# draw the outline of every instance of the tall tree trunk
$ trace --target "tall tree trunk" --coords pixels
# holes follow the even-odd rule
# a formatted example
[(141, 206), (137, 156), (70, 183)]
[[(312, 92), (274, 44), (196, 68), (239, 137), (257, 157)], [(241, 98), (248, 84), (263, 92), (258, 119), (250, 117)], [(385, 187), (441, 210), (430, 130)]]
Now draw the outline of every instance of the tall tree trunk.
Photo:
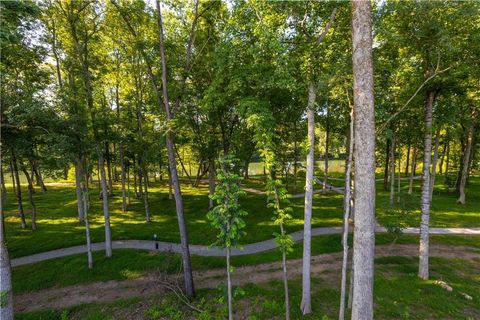
[(329, 114), (328, 101), (327, 103), (327, 111), (326, 118), (327, 116), (326, 133), (325, 146), (324, 165), (324, 180), (323, 189), (326, 189), (328, 178), (328, 169), (329, 161), (328, 163), (329, 151), (329, 145), (330, 133), (329, 118)]
[(408, 177), (410, 162), (410, 155), (411, 149), (411, 145), (409, 142), (407, 149), (406, 161), (405, 168), (405, 176)]
[(352, 35), (353, 51), (354, 109), (355, 133), (354, 154), (355, 164), (354, 169), (355, 183), (354, 187), (355, 209), (354, 244), (354, 281), (352, 315), (353, 320), (364, 320), (373, 319), (373, 293), (374, 271), (375, 223), (375, 122), (373, 84), (371, 1), (355, 0), (352, 6)]
[(475, 113), (472, 122), (469, 128), (467, 139), (466, 146), (463, 158), (463, 167), (461, 172), (461, 176), (459, 186), (459, 197), (456, 203), (465, 204), (465, 188), (469, 171), (469, 164), (471, 156), (472, 144), (475, 132), (475, 123), (476, 115)]
[(397, 203), (400, 203), (401, 197), (400, 193), (401, 191), (401, 157), (402, 159), (401, 151), (401, 147), (399, 146), (397, 147), (399, 152), (397, 159), (398, 157), (398, 163), (397, 182)]
[(429, 229), (430, 207), (430, 170), (432, 142), (432, 117), (435, 94), (433, 91), (428, 91), (427, 94), (425, 104), (425, 126), (424, 149), (423, 169), (421, 199), (421, 214), (420, 235), (419, 258), (419, 266), (418, 277), (424, 280), (428, 280), (429, 276)]
[[(439, 174), (442, 174), (443, 172), (443, 168), (445, 157), (445, 155), (447, 147), (448, 141), (445, 141), (443, 145), (443, 149), (441, 155), (439, 167)], [(447, 139), (446, 136), (445, 139)]]
[(146, 170), (144, 169), (143, 168), (144, 180), (144, 195), (143, 193), (145, 212), (146, 217), (146, 221), (148, 224), (151, 220), (150, 219), (150, 215), (148, 199), (148, 174)]
[[(177, 217), (178, 221), (182, 252), (182, 258), (184, 273), (184, 281), (186, 294), (190, 297), (194, 296), (195, 292), (191, 267), (187, 228), (184, 217), (183, 206), (183, 202), (177, 170), (174, 148), (174, 134), (173, 129), (166, 133), (167, 143), (166, 142), (171, 178), (173, 183)], [(159, 36), (159, 45), (161, 57), (162, 71), (162, 82), (163, 100), (166, 113), (167, 121), (169, 124), (174, 119), (174, 115), (172, 115), (168, 95), (167, 72), (167, 68), (164, 43), (163, 26), (161, 9), (159, 0), (156, 0), (156, 4), (158, 16)], [(193, 40), (193, 31), (195, 27), (195, 19), (192, 25), (192, 33), (190, 34), (189, 47), (187, 50), (187, 59), (185, 72), (188, 72), (189, 67), (189, 49), (191, 51), (191, 44)], [(196, 3), (196, 12), (195, 16), (198, 17), (197, 13), (198, 7), (198, 0)], [(180, 102), (180, 98), (178, 98), (176, 103), (177, 107)]]
[[(296, 193), (297, 191), (297, 181), (298, 163), (298, 153), (297, 140), (295, 136), (294, 145), (294, 181), (293, 192)], [(294, 130), (296, 134), (296, 121), (295, 123)]]
[(436, 171), (437, 167), (437, 163), (439, 150), (440, 132), (440, 126), (438, 126), (437, 131), (436, 129), (434, 148), (434, 153), (432, 161), (432, 165), (430, 181), (430, 201), (431, 201), (434, 189)]
[(78, 169), (79, 170), (80, 177), (83, 177), (81, 185), (83, 209), (84, 214), (83, 217), (85, 228), (87, 247), (87, 260), (89, 269), (93, 269), (93, 259), (91, 242), (90, 231), (90, 227), (88, 217), (88, 207), (89, 209), (88, 202), (88, 187), (86, 181), (88, 180), (87, 176), (83, 174), (81, 164)]
[(315, 85), (312, 80), (309, 84), (308, 93), (308, 105), (307, 109), (308, 129), (307, 137), (308, 143), (308, 152), (306, 162), (306, 174), (305, 195), (304, 218), (303, 251), (302, 284), (302, 293), (301, 310), (303, 315), (311, 313), (311, 282), (310, 278), (311, 260), (311, 221), (312, 215), (313, 193), (314, 156), (315, 140), (315, 122), (314, 118), (315, 112), (316, 90)]
[(137, 197), (140, 199), (143, 199), (143, 179), (142, 170), (140, 166), (141, 166), (141, 162), (139, 159), (139, 169), (137, 170), (138, 178), (138, 185), (139, 193)]
[(111, 160), (110, 156), (109, 143), (107, 142), (105, 142), (105, 151), (107, 168), (108, 184), (109, 195), (112, 196), (113, 196), (114, 192), (113, 191), (113, 184), (112, 175)]
[(450, 145), (448, 142), (447, 147), (445, 165), (445, 173), (444, 171), (445, 177), (447, 177), (449, 172), (450, 156)]
[(130, 187), (130, 166), (128, 166), (127, 169), (127, 192), (128, 202), (128, 206), (132, 205), (131, 204)]
[(79, 158), (75, 164), (75, 176), (76, 194), (77, 202), (78, 222), (82, 222), (84, 218), (84, 206), (82, 203), (83, 201), (82, 196), (82, 192), (81, 181), (83, 180), (82, 176), (80, 160)]
[(125, 182), (126, 184), (126, 173), (124, 161), (124, 149), (123, 144), (120, 144), (120, 160), (121, 174), (122, 194), (122, 212), (126, 212), (127, 208), (126, 195)]
[(384, 174), (383, 183), (383, 190), (386, 191), (387, 191), (388, 182), (389, 178), (390, 158), (390, 139), (387, 139), (386, 143), (385, 160)]
[(28, 188), (29, 201), (32, 209), (31, 214), (31, 226), (32, 230), (36, 230), (37, 229), (36, 222), (36, 207), (35, 202), (33, 196), (34, 191), (33, 182), (33, 176), (31, 177), (26, 167), (21, 162), (21, 167), (24, 174), (27, 180)]
[(21, 185), (19, 176), (18, 169), (17, 161), (15, 152), (12, 149), (12, 165), (13, 171), (12, 175), (14, 175), (16, 183), (16, 192), (18, 204), (18, 211), (21, 221), (21, 228), (24, 229), (26, 228), (26, 224), (23, 206), (22, 200)]
[(3, 201), (3, 197), (0, 197), (0, 280), (0, 296), (1, 300), (0, 311), (0, 319), (5, 320), (13, 320), (14, 318), (13, 306), (12, 279), (11, 266), (8, 251), (5, 242), (5, 229), (4, 224)]
[(341, 292), (339, 314), (339, 320), (344, 320), (345, 316), (345, 308), (346, 286), (347, 273), (348, 259), (348, 241), (349, 223), (351, 200), (351, 166), (353, 158), (354, 136), (354, 129), (353, 108), (350, 113), (350, 128), (348, 138), (348, 156), (346, 161), (345, 170), (345, 179), (344, 202), (343, 231), (342, 236), (343, 256), (341, 278)]
[(416, 172), (416, 168), (417, 156), (418, 150), (416, 146), (414, 146), (412, 159), (410, 177), (409, 182), (409, 186), (408, 193), (409, 195), (412, 193), (413, 187), (413, 180)]
[(103, 153), (99, 146), (98, 148), (99, 166), (101, 182), (102, 191), (104, 220), (105, 228), (105, 242), (106, 256), (111, 258), (112, 254), (112, 244), (111, 240), (110, 219), (108, 199), (108, 190), (107, 186), (105, 168), (104, 164)]
[(214, 200), (210, 198), (215, 192), (215, 163), (213, 159), (213, 158), (209, 160), (209, 209), (212, 209), (214, 206)]
[(391, 164), (390, 175), (391, 173), (390, 182), (390, 192), (389, 199), (390, 205), (393, 205), (394, 199), (394, 194), (395, 174), (395, 154), (396, 148), (395, 133), (393, 133), (392, 138), (391, 153), (390, 158)]
[(30, 160), (29, 159), (32, 170), (35, 176), (36, 185), (40, 186), (41, 188), (42, 193), (46, 193), (47, 191), (47, 189), (43, 180), (38, 164), (36, 160)]

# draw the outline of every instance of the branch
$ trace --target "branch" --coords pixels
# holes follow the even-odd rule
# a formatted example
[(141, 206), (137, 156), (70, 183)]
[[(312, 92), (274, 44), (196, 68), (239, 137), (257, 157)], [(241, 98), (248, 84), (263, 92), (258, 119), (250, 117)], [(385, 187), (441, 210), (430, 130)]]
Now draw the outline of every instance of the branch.
[(452, 67), (449, 67), (445, 69), (437, 71), (438, 69), (438, 65), (434, 73), (425, 80), (417, 89), (413, 94), (401, 108), (387, 120), (376, 130), (376, 133), (378, 133), (385, 129), (386, 126), (395, 118), (402, 112), (405, 110), (405, 109), (416, 96), (423, 87), (432, 79), (436, 76), (450, 69)]
[(334, 8), (330, 16), (329, 20), (326, 25), (324, 30), (319, 36), (317, 39), (317, 45), (318, 45), (323, 41), (332, 25), (336, 16), (337, 8)]

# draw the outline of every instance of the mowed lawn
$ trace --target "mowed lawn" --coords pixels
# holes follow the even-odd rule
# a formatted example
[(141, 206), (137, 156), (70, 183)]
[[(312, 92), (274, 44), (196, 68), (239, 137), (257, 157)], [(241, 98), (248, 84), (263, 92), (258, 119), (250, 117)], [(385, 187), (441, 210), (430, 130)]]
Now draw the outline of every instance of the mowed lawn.
[[(7, 244), (12, 258), (85, 243), (85, 226), (77, 221), (77, 209), (74, 185), (68, 182), (47, 183), (48, 193), (42, 194), (38, 189), (35, 195), (38, 230), (20, 229), (20, 220), (17, 214), (17, 204), (9, 184), (5, 209)], [(121, 213), (121, 192), (119, 184), (115, 184), (115, 195), (109, 199), (111, 218), (112, 236), (114, 240), (135, 239), (152, 239), (155, 233), (161, 241), (179, 242), (179, 235), (174, 200), (168, 200), (168, 186), (164, 183), (150, 181), (149, 196), (149, 203), (152, 222), (146, 224), (143, 202), (131, 193), (131, 204), (125, 213)], [(431, 226), (444, 227), (480, 227), (480, 177), (471, 177), (467, 190), (467, 205), (459, 205), (455, 203), (457, 195), (448, 191), (441, 177), (437, 177), (432, 206)], [(190, 243), (209, 245), (215, 241), (216, 233), (206, 217), (208, 210), (208, 186), (204, 183), (195, 188), (185, 182), (182, 187), (187, 225)], [(272, 219), (272, 210), (267, 207), (265, 195), (249, 193), (241, 198), (241, 205), (248, 213), (246, 219), (246, 236), (242, 239), (242, 243), (250, 243), (273, 238), (272, 233), (279, 231)], [(326, 194), (314, 194), (313, 227), (333, 226), (342, 224), (343, 195), (330, 192)], [(401, 203), (395, 207), (408, 208), (409, 214), (401, 217), (406, 225), (418, 226), (420, 215), (419, 207), (420, 181), (416, 180), (412, 197), (407, 195), (408, 181), (402, 181)], [(101, 204), (96, 187), (91, 192), (92, 206), (89, 213), (92, 241), (99, 242), (104, 240), (103, 215)], [(294, 215), (287, 227), (288, 233), (303, 229), (303, 214), (304, 198), (290, 200)], [(390, 207), (388, 203), (388, 192), (384, 192), (379, 181), (377, 187), (377, 216), (380, 222), (389, 221), (391, 216), (385, 214)], [(242, 183), (247, 186), (264, 190), (263, 178), (255, 177)], [(28, 225), (30, 220), (30, 208), (26, 185), (22, 185), (24, 206)], [(302, 192), (304, 181), (299, 178), (297, 191)], [(342, 186), (342, 181), (334, 181), (333, 185)]]

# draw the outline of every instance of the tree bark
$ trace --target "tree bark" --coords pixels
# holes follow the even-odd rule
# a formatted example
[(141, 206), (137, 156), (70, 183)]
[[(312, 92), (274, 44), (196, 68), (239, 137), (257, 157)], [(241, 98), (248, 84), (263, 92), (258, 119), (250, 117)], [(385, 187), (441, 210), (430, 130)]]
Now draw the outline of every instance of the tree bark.
[(109, 196), (113, 196), (114, 192), (113, 191), (113, 187), (112, 172), (110, 155), (109, 144), (108, 142), (105, 142), (105, 151), (107, 168), (108, 184)]
[(323, 189), (326, 189), (328, 178), (328, 169), (329, 161), (328, 163), (329, 151), (329, 143), (330, 133), (329, 118), (329, 114), (328, 101), (327, 103), (327, 111), (326, 118), (327, 116), (326, 133), (325, 146), (324, 165), (324, 180)]
[(386, 191), (387, 191), (388, 182), (389, 178), (390, 158), (390, 139), (387, 139), (386, 143), (385, 160), (384, 174), (383, 183), (383, 190)]
[[(209, 196), (212, 196), (215, 192), (215, 163), (213, 159), (210, 159), (209, 164)], [(214, 200), (209, 197), (209, 209), (212, 209), (214, 206)]]
[(432, 161), (432, 166), (430, 180), (430, 202), (432, 199), (432, 197), (434, 189), (435, 180), (437, 164), (439, 150), (440, 132), (440, 127), (439, 125), (436, 131), (434, 147), (434, 153)]
[(108, 200), (108, 190), (107, 186), (105, 169), (104, 164), (103, 153), (100, 147), (98, 151), (99, 161), (99, 166), (101, 182), (102, 189), (103, 207), (104, 218), (105, 230), (105, 242), (106, 256), (111, 258), (112, 254), (112, 243), (111, 239), (110, 220)]
[(81, 188), (82, 198), (84, 217), (85, 230), (86, 234), (87, 250), (87, 261), (89, 269), (93, 269), (93, 259), (91, 242), (90, 231), (88, 216), (88, 187), (86, 182), (88, 179), (86, 175), (84, 175), (81, 164), (78, 167), (79, 174), (82, 179)]
[(409, 142), (407, 149), (406, 161), (405, 168), (405, 176), (408, 177), (410, 161), (411, 145)]
[(391, 161), (390, 175), (391, 173), (390, 181), (390, 192), (389, 199), (390, 205), (393, 205), (394, 199), (394, 194), (395, 174), (395, 154), (396, 148), (395, 133), (393, 133), (392, 137), (390, 161)]
[(31, 177), (26, 167), (21, 163), (22, 170), (27, 180), (28, 188), (29, 201), (32, 209), (31, 216), (31, 226), (32, 230), (36, 230), (37, 229), (36, 220), (36, 207), (35, 202), (33, 196), (34, 192), (33, 181), (33, 176)]
[(397, 182), (397, 203), (400, 203), (401, 197), (400, 193), (401, 191), (401, 157), (402, 159), (401, 151), (401, 147), (399, 146), (397, 147), (399, 152), (397, 159), (398, 157), (398, 163)]
[(414, 146), (412, 159), (410, 176), (409, 183), (408, 195), (412, 194), (413, 186), (413, 181), (416, 171), (416, 166), (417, 156), (418, 150), (416, 146)]
[(371, 2), (357, 0), (352, 2), (352, 33), (353, 53), (352, 58), (353, 66), (354, 110), (355, 132), (354, 152), (355, 164), (354, 169), (355, 183), (354, 187), (355, 209), (354, 244), (354, 281), (352, 315), (353, 320), (364, 320), (373, 319), (373, 293), (374, 271), (375, 223), (375, 123), (373, 83)]
[[(439, 169), (439, 174), (442, 174), (443, 172), (443, 168), (445, 157), (447, 147), (448, 143), (448, 141), (445, 141), (443, 145), (443, 148), (440, 160)], [(446, 136), (445, 139), (447, 139)]]
[(463, 167), (461, 173), (459, 188), (459, 197), (456, 203), (465, 204), (466, 199), (465, 198), (465, 188), (469, 170), (469, 165), (471, 152), (472, 148), (472, 144), (475, 132), (475, 123), (476, 115), (475, 113), (472, 122), (469, 128), (467, 139), (466, 146), (463, 158)]
[(18, 211), (21, 221), (21, 228), (24, 229), (26, 228), (26, 224), (25, 217), (22, 200), (21, 185), (19, 176), (18, 169), (17, 161), (15, 152), (12, 149), (12, 167), (13, 169), (12, 178), (14, 175), (16, 183), (13, 184), (16, 185), (16, 191), (18, 206)]
[(146, 170), (144, 169), (143, 168), (144, 182), (144, 195), (143, 193), (145, 212), (146, 218), (146, 222), (149, 223), (151, 221), (150, 216), (149, 206), (148, 199), (148, 174)]
[(446, 158), (445, 163), (446, 161), (445, 166), (445, 170), (444, 174), (446, 178), (447, 177), (449, 172), (450, 156), (450, 144), (447, 144)]
[(126, 173), (124, 161), (124, 149), (123, 144), (120, 144), (120, 160), (121, 174), (122, 194), (122, 212), (126, 212), (127, 208), (126, 195), (125, 182), (126, 184)]
[(75, 164), (75, 174), (76, 194), (77, 202), (78, 222), (82, 222), (84, 218), (84, 205), (81, 203), (83, 202), (82, 197), (82, 192), (81, 181), (83, 180), (80, 166), (81, 166), (80, 162), (81, 160), (79, 158)]
[(302, 293), (301, 310), (303, 315), (311, 313), (311, 282), (310, 278), (311, 260), (311, 225), (313, 196), (313, 189), (314, 159), (315, 137), (315, 122), (314, 118), (315, 112), (316, 90), (315, 85), (312, 80), (309, 84), (308, 93), (308, 106), (307, 110), (308, 130), (307, 136), (308, 144), (308, 152), (306, 162), (306, 173), (305, 196), (304, 219), (303, 256), (302, 279)]
[(345, 179), (344, 202), (343, 230), (342, 237), (343, 254), (341, 278), (341, 292), (339, 314), (339, 320), (343, 320), (345, 317), (345, 308), (346, 286), (347, 273), (348, 259), (348, 239), (349, 223), (351, 200), (351, 166), (353, 158), (354, 136), (354, 129), (353, 108), (350, 114), (350, 127), (348, 139), (348, 156), (345, 167)]
[(418, 277), (424, 280), (428, 280), (429, 276), (429, 229), (430, 207), (430, 170), (432, 142), (432, 117), (435, 94), (433, 91), (428, 91), (426, 94), (425, 111), (425, 126), (424, 149), (423, 169), (421, 199), (421, 214), (420, 235), (419, 258), (419, 266)]
[[(182, 252), (182, 257), (184, 273), (185, 290), (188, 297), (193, 297), (195, 293), (190, 258), (188, 235), (183, 212), (183, 200), (179, 183), (174, 148), (174, 134), (172, 130), (166, 132), (167, 144), (167, 151), (170, 168), (171, 178), (173, 183), (177, 217), (178, 221)], [(169, 100), (168, 96), (167, 69), (164, 44), (163, 26), (161, 8), (159, 0), (156, 0), (156, 4), (158, 16), (159, 36), (159, 46), (161, 58), (162, 70), (162, 86), (164, 107), (166, 112), (167, 122), (171, 123), (174, 118), (171, 112)], [(187, 48), (187, 66), (189, 61), (189, 53)], [(196, 7), (198, 10), (198, 0), (196, 3)], [(192, 25), (192, 30), (194, 29), (194, 25)], [(193, 30), (191, 36), (193, 38)], [(190, 51), (192, 47), (189, 45)], [(185, 71), (187, 72), (188, 67)]]
[(36, 160), (29, 160), (33, 172), (35, 176), (36, 185), (40, 186), (42, 193), (46, 193), (47, 191), (47, 189), (43, 180), (38, 164)]

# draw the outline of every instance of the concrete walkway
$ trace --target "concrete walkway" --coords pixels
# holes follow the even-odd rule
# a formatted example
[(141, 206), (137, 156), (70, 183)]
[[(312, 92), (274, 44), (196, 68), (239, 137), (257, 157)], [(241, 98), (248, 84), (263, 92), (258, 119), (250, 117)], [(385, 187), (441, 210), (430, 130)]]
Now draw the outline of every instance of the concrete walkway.
[[(11, 260), (12, 267), (20, 266), (77, 254), (86, 253), (86, 245), (82, 245), (54, 250), (17, 258)], [(155, 242), (151, 240), (118, 240), (112, 242), (113, 249), (135, 249), (164, 252), (181, 253), (181, 244), (158, 241), (158, 249), (155, 249)], [(234, 256), (252, 254), (273, 250), (277, 247), (275, 239), (271, 239), (255, 243), (246, 244), (242, 250), (236, 249), (231, 249)], [(430, 228), (430, 234), (457, 235), (480, 235), (480, 228)], [(190, 250), (191, 254), (202, 256), (215, 256), (219, 257), (225, 255), (225, 250), (215, 247), (210, 248), (203, 245), (190, 245)], [(321, 227), (312, 229), (312, 236), (339, 234), (342, 232), (342, 227)], [(303, 240), (303, 230), (291, 233), (292, 239), (296, 242)], [(104, 242), (92, 243), (92, 251), (101, 251), (105, 249)], [(419, 234), (419, 228), (407, 228), (402, 231), (406, 234)], [(377, 226), (376, 233), (387, 233), (385, 228)]]

